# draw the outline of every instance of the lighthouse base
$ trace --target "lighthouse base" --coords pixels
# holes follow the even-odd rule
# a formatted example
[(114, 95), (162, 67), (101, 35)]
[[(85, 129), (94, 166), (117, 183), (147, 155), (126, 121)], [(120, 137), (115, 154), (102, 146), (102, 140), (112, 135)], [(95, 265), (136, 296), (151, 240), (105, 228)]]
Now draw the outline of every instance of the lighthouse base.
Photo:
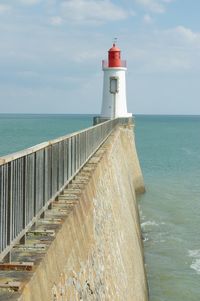
[[(94, 126), (101, 123), (105, 122), (109, 120), (111, 120), (111, 118), (98, 116), (94, 116), (96, 117), (93, 117), (93, 124)], [(132, 124), (133, 122), (133, 118), (132, 113), (128, 113), (127, 116), (121, 117), (119, 117), (121, 120), (123, 124), (123, 121), (124, 119), (127, 124)]]
[(96, 125), (104, 122), (110, 120), (110, 118), (98, 116), (94, 116), (96, 117), (93, 117), (93, 125)]

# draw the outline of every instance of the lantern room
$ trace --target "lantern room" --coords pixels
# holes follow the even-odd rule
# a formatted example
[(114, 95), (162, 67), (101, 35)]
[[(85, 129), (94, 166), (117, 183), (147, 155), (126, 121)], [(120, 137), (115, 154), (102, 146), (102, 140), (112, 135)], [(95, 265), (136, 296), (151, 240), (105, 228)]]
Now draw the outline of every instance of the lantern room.
[(121, 51), (117, 46), (116, 48), (115, 42), (108, 52), (108, 67), (120, 67), (122, 66), (121, 61)]

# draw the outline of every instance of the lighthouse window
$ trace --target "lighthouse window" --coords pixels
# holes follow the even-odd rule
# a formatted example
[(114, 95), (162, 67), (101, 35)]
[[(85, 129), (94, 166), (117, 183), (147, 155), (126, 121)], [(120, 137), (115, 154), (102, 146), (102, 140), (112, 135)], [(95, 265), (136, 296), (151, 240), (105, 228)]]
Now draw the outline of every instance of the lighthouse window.
[(118, 81), (119, 83), (119, 78), (117, 77), (110, 77), (110, 93), (114, 94), (117, 93), (118, 93), (119, 89), (118, 85), (119, 85)]

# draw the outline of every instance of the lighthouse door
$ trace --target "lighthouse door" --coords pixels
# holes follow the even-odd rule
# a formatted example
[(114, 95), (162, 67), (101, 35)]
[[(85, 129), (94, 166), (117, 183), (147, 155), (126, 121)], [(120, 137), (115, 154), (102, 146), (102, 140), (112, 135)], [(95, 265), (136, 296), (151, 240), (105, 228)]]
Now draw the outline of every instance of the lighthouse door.
[(112, 118), (116, 118), (116, 95), (119, 91), (119, 78), (117, 77), (110, 77), (110, 93), (113, 94), (113, 103), (112, 108), (113, 106), (112, 114)]
[(119, 92), (119, 85), (118, 81), (119, 83), (119, 78), (117, 77), (110, 77), (110, 93), (115, 94)]

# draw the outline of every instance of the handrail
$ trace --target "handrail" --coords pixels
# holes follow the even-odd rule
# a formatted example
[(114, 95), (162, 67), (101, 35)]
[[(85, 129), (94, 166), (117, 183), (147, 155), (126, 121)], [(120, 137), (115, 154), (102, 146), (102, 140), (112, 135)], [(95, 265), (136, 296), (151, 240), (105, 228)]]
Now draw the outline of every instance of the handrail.
[(19, 241), (59, 194), (70, 181), (107, 138), (112, 132), (117, 125), (129, 123), (129, 118), (116, 118), (80, 131), (46, 142), (37, 145), (16, 153), (9, 155), (0, 158), (0, 261), (4, 259), (6, 255), (10, 252), (13, 246)]
[[(102, 60), (102, 69), (107, 68), (109, 68), (109, 64), (108, 60)], [(127, 63), (126, 60), (121, 60), (121, 64), (120, 67), (114, 67), (117, 68), (126, 68), (127, 67)]]

